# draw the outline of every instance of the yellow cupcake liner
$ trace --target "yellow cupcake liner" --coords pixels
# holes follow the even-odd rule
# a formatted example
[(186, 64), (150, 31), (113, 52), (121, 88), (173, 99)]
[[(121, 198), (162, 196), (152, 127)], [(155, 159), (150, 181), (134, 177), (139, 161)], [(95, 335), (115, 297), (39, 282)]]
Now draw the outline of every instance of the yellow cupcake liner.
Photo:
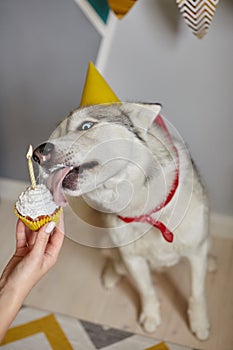
[(60, 215), (62, 211), (62, 207), (61, 207), (55, 211), (54, 214), (50, 215), (47, 215), (40, 219), (40, 218), (34, 220), (32, 219), (30, 220), (23, 216), (19, 214), (18, 210), (15, 208), (14, 207), (14, 212), (18, 218), (25, 223), (26, 226), (33, 231), (38, 231), (42, 226), (51, 221), (53, 221), (57, 224), (58, 224), (60, 217)]

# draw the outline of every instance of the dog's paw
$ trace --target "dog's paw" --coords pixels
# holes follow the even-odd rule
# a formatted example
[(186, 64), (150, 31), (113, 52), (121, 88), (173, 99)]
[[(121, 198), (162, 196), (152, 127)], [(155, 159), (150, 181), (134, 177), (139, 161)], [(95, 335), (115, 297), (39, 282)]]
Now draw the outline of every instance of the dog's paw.
[(197, 337), (198, 339), (203, 341), (208, 339), (210, 326), (207, 315), (206, 309), (204, 305), (200, 303), (194, 302), (195, 301), (191, 298), (189, 302), (189, 306), (188, 313), (189, 317), (190, 327), (192, 331)]
[(160, 315), (159, 311), (156, 311), (153, 315), (151, 312), (149, 313), (142, 312), (140, 316), (139, 321), (144, 330), (148, 333), (152, 333), (156, 331), (157, 327), (159, 326), (161, 322)]
[(208, 339), (209, 337), (209, 329), (210, 327), (208, 322), (202, 323), (203, 324), (198, 324), (195, 322), (190, 322), (190, 326), (192, 331), (196, 336), (199, 340), (204, 341)]
[(121, 277), (115, 270), (112, 264), (113, 263), (107, 263), (103, 271), (102, 278), (102, 282), (104, 286), (106, 289), (110, 289), (114, 288), (119, 281), (120, 281)]

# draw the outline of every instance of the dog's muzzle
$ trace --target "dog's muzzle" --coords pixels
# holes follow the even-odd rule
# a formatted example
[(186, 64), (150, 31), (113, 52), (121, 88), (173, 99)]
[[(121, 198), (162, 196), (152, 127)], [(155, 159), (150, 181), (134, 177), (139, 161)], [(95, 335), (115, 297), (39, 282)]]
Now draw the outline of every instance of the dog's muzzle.
[(46, 184), (49, 189), (53, 195), (54, 200), (58, 205), (63, 206), (67, 204), (67, 202), (64, 196), (63, 191), (69, 190), (70, 191), (76, 191), (78, 178), (82, 176), (84, 172), (92, 169), (99, 165), (98, 161), (93, 160), (80, 164), (67, 164), (66, 162), (57, 164), (55, 145), (52, 143), (48, 142), (40, 145), (34, 150), (33, 155), (33, 159), (44, 169), (47, 176)]

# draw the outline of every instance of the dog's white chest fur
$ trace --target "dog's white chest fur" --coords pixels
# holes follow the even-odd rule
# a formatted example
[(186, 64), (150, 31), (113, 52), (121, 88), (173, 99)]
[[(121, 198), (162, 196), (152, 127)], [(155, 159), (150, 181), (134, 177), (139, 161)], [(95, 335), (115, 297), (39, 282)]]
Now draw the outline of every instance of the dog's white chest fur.
[(163, 267), (166, 267), (174, 265), (178, 262), (180, 258), (180, 254), (175, 250), (175, 244), (171, 244), (165, 241), (158, 229), (152, 227), (149, 232), (145, 234), (142, 238), (134, 242), (129, 245), (120, 248), (122, 254), (127, 255), (132, 255), (136, 254), (141, 256), (149, 262), (151, 269), (159, 269)]

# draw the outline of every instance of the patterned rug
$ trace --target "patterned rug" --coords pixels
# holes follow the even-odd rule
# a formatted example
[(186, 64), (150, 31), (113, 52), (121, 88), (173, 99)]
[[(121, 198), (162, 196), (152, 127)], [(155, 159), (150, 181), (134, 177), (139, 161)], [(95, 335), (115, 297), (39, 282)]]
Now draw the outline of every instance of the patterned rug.
[(192, 349), (158, 341), (150, 338), (137, 335), (128, 332), (106, 327), (88, 322), (65, 316), (57, 313), (53, 314), (32, 308), (27, 307), (23, 307), (20, 311), (8, 332), (7, 332), (3, 341), (0, 345), (0, 350), (91, 350), (99, 349), (104, 350), (192, 350)]

